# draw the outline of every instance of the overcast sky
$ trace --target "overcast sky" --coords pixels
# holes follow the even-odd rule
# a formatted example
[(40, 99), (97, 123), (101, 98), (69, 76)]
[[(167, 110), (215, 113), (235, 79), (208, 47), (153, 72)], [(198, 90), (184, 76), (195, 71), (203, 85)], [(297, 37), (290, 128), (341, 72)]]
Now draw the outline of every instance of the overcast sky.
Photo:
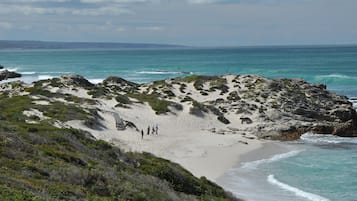
[(357, 0), (0, 0), (0, 40), (7, 40), (75, 41), (106, 42), (164, 43), (203, 46), (230, 46), (263, 45), (314, 44), (357, 44)]

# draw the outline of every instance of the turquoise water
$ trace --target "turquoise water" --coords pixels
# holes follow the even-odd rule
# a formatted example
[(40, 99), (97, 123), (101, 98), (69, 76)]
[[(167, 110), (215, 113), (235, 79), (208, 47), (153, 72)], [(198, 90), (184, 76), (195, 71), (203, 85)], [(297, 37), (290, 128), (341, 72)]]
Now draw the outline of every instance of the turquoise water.
[(112, 75), (119, 76), (135, 82), (144, 82), (171, 77), (184, 76), (191, 73), (199, 74), (216, 75), (231, 73), (238, 74), (257, 74), (272, 78), (282, 77), (307, 79), (307, 81), (327, 84), (330, 89), (339, 93), (351, 96), (357, 96), (357, 46), (348, 47), (288, 47), (238, 48), (204, 49), (146, 50), (4, 50), (0, 51), (0, 63), (10, 68), (15, 69), (25, 74), (25, 79), (30, 81), (40, 78), (46, 78), (71, 73), (81, 74), (95, 82)]
[(320, 135), (304, 134), (301, 140), (289, 144), (291, 151), (286, 153), (275, 155), (269, 158), (244, 163), (240, 167), (231, 170), (218, 181), (228, 189), (237, 195), (251, 201), (257, 201), (261, 200), (268, 201), (286, 200), (295, 201), (357, 201), (357, 138), (344, 138), (328, 135)]
[[(257, 74), (272, 78), (302, 78), (310, 82), (327, 84), (328, 88), (333, 91), (351, 97), (357, 97), (357, 45), (348, 47), (283, 47), (195, 49), (155, 50), (0, 50), (0, 63), (10, 69), (20, 72), (24, 75), (23, 80), (28, 82), (71, 73), (81, 74), (93, 82), (98, 82), (109, 76), (118, 76), (136, 82), (145, 82), (162, 79), (193, 74), (218, 75), (230, 73), (239, 74)], [(293, 145), (296, 150), (261, 161), (248, 163), (243, 167), (230, 171), (227, 181), (227, 188), (240, 196), (246, 197), (250, 200), (279, 201), (326, 200), (357, 201), (357, 139), (344, 139), (331, 136), (324, 137), (307, 135), (304, 140)]]

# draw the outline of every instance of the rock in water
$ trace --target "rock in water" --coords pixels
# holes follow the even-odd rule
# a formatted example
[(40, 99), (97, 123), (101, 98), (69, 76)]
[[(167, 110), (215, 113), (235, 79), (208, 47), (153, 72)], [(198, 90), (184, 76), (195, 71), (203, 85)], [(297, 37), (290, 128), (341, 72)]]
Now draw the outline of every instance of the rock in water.
[(0, 81), (8, 79), (21, 77), (22, 75), (18, 73), (6, 70), (2, 71), (0, 73)]
[(4, 66), (0, 64), (0, 69), (4, 69)]

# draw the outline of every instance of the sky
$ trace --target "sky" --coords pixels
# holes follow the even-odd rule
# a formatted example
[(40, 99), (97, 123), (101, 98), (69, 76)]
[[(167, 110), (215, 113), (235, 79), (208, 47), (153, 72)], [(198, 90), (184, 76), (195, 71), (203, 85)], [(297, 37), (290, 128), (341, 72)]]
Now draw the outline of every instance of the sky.
[(0, 0), (0, 40), (29, 40), (77, 42), (112, 42), (174, 44), (197, 46), (242, 46), (275, 45), (340, 44), (357, 44), (357, 0)]

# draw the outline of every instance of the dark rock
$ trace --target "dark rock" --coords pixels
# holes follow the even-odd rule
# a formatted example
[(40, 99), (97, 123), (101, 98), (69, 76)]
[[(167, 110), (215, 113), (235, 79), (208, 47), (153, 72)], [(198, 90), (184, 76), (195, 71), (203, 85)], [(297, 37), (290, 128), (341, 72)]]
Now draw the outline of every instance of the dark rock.
[(129, 127), (130, 128), (135, 129), (136, 131), (140, 131), (139, 130), (136, 125), (132, 122), (128, 121), (124, 121), (125, 125), (125, 128)]
[(248, 124), (252, 124), (254, 122), (249, 118), (245, 117), (241, 117), (240, 120), (241, 120), (241, 124), (245, 124), (244, 123)]
[(335, 130), (333, 126), (331, 125), (317, 125), (313, 126), (311, 130), (313, 133), (320, 134), (332, 134), (334, 131)]
[(4, 66), (0, 64), (0, 69), (4, 69)]
[(103, 81), (104, 86), (105, 85), (109, 85), (113, 84), (120, 85), (136, 87), (139, 86), (137, 83), (131, 82), (119, 77), (112, 76), (107, 78)]
[(68, 85), (82, 87), (87, 89), (90, 88), (94, 87), (95, 85), (90, 82), (82, 76), (78, 75), (65, 75), (61, 77), (63, 82)]
[(21, 74), (14, 72), (6, 70), (2, 70), (4, 71), (0, 71), (0, 81), (13, 78), (18, 78), (22, 76)]
[(230, 121), (227, 119), (222, 115), (223, 116), (218, 116), (217, 119), (221, 122), (225, 124), (230, 124)]
[(219, 98), (215, 100), (215, 104), (221, 104), (225, 102), (223, 98)]
[(236, 101), (240, 100), (241, 98), (239, 96), (237, 91), (232, 91), (234, 92), (230, 92), (227, 98), (227, 100)]

